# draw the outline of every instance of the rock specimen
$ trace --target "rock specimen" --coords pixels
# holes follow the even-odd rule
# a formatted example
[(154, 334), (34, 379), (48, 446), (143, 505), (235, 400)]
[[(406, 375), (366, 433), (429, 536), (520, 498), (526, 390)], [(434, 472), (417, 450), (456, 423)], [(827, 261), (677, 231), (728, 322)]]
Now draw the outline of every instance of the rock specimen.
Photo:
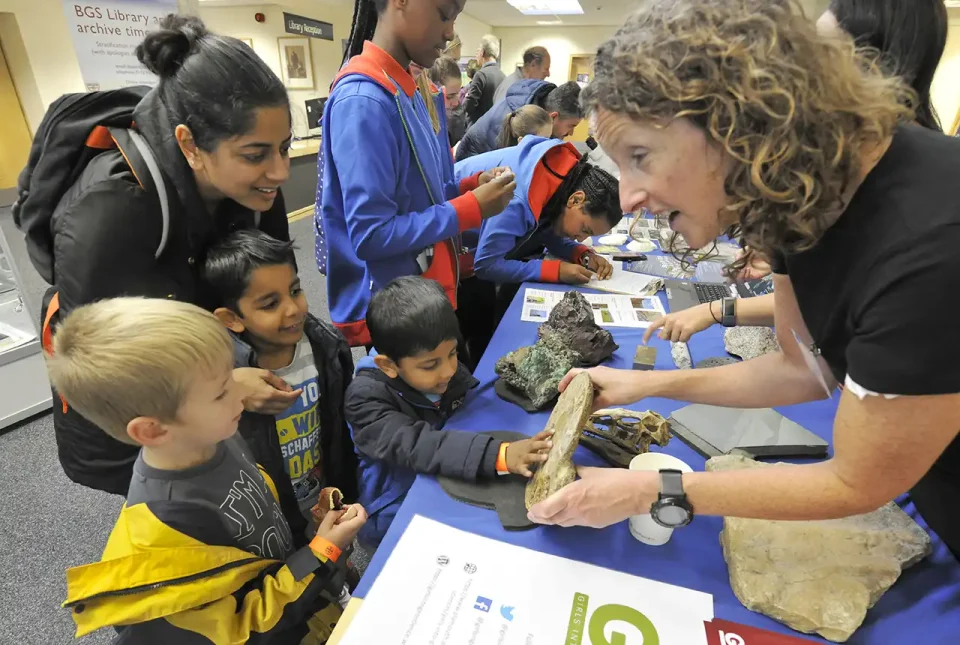
[(532, 408), (541, 410), (557, 398), (559, 381), (572, 367), (596, 365), (610, 357), (618, 347), (610, 333), (595, 323), (591, 306), (578, 291), (568, 291), (553, 309), (548, 318), (538, 329), (539, 339), (535, 345), (521, 348), (500, 358), (495, 365), (495, 373), (515, 391), (530, 400)]
[(726, 330), (724, 337), (725, 350), (735, 356), (739, 357), (745, 361), (779, 350), (779, 346), (774, 330), (768, 327), (734, 327)]
[(561, 301), (552, 309), (546, 322), (539, 327), (538, 332), (541, 339), (554, 333), (563, 339), (564, 344), (580, 355), (580, 360), (583, 365), (597, 365), (613, 355), (618, 346), (614, 341), (611, 333), (596, 324), (592, 307), (579, 291), (567, 291)]
[(561, 337), (555, 334), (550, 334), (532, 346), (523, 347), (500, 358), (495, 365), (495, 371), (505, 382), (528, 398), (535, 409), (541, 409), (558, 397), (558, 384), (565, 374), (579, 362), (579, 355), (568, 347)]
[(577, 472), (571, 458), (579, 443), (582, 431), (588, 420), (593, 405), (593, 385), (587, 373), (581, 371), (570, 383), (560, 397), (544, 429), (554, 431), (552, 446), (548, 454), (548, 459), (540, 465), (527, 485), (525, 493), (525, 504), (528, 509), (575, 480)]
[(583, 432), (581, 444), (606, 460), (612, 465), (627, 468), (632, 458), (639, 454), (648, 452), (652, 442), (662, 447), (668, 444), (670, 436), (670, 426), (666, 419), (654, 412), (648, 411), (641, 413), (621, 408), (599, 410), (591, 415)]
[[(794, 522), (725, 518), (721, 542), (733, 590), (738, 598), (748, 609), (765, 614), (801, 632), (816, 633), (833, 642), (845, 642), (863, 622), (867, 611), (898, 578), (903, 570), (927, 556), (931, 549), (929, 536), (895, 504), (891, 503), (874, 512), (837, 520)], [(725, 455), (708, 460), (706, 470), (715, 471), (770, 467), (742, 456)]]
[(693, 365), (692, 360), (687, 343), (683, 342), (671, 342), (671, 353), (675, 366), (679, 369), (692, 369)]

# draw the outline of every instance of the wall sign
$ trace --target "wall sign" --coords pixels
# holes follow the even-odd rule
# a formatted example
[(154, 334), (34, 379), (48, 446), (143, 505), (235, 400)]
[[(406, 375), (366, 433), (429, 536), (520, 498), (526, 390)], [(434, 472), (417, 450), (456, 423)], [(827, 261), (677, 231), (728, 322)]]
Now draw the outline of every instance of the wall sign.
[(155, 85), (159, 79), (139, 63), (134, 52), (147, 33), (157, 29), (162, 19), (168, 14), (177, 12), (177, 0), (96, 0), (89, 2), (74, 2), (65, 0), (63, 5), (83, 79), (88, 91), (104, 90), (137, 85)]
[(309, 18), (284, 12), (284, 23), (285, 31), (292, 34), (333, 41), (333, 25), (330, 23), (319, 21)]

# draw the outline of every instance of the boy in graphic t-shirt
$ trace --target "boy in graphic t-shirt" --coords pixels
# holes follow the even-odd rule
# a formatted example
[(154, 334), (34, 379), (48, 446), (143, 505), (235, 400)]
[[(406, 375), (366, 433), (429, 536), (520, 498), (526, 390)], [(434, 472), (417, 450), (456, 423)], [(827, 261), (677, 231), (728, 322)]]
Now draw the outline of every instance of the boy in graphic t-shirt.
[(204, 265), (204, 280), (218, 306), (214, 313), (234, 335), (236, 367), (262, 368), (262, 378), (275, 388), (290, 392), (292, 403), (285, 409), (276, 409), (273, 416), (244, 411), (239, 430), (253, 450), (255, 458), (277, 482), (279, 499), (295, 536), (301, 537), (322, 487), (337, 486), (347, 499), (355, 499), (357, 492), (356, 456), (343, 413), (343, 397), (354, 371), (351, 353), (338, 329), (309, 315), (307, 301), (300, 284), (292, 243), (279, 241), (257, 230), (237, 230), (209, 251)]

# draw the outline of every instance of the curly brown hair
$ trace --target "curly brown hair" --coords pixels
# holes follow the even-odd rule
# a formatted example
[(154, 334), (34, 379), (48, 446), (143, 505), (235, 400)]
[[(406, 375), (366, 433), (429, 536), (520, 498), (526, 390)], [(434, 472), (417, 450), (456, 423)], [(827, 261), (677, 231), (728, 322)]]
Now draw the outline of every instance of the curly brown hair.
[(885, 142), (899, 121), (912, 119), (915, 95), (900, 79), (885, 77), (872, 58), (856, 51), (849, 39), (820, 37), (796, 0), (648, 0), (598, 52), (594, 80), (580, 95), (586, 112), (601, 109), (664, 125), (684, 116), (696, 125), (735, 162), (724, 183), (729, 202), (717, 216), (731, 235), (740, 237), (744, 244), (767, 257), (810, 249), (843, 209), (846, 190), (857, 180), (864, 148)]

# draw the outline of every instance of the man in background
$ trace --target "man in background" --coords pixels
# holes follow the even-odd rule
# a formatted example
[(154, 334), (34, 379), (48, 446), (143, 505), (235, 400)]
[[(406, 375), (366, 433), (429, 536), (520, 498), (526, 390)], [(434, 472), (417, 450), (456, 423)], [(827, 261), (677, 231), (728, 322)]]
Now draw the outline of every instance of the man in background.
[(525, 105), (535, 104), (546, 110), (551, 116), (553, 123), (552, 138), (563, 139), (572, 135), (583, 116), (579, 103), (580, 86), (575, 82), (571, 81), (558, 86), (545, 81), (532, 79), (524, 79), (515, 83), (509, 90), (505, 99), (497, 104), (477, 122), (468, 128), (456, 150), (456, 161), (461, 161), (470, 157), (495, 149), (497, 145), (496, 140), (506, 116)]
[(551, 58), (549, 52), (543, 47), (535, 46), (527, 49), (523, 54), (523, 65), (505, 79), (498, 88), (494, 96), (494, 105), (505, 99), (509, 88), (518, 81), (525, 79), (545, 80), (550, 74)]
[(498, 59), (500, 52), (499, 39), (492, 35), (485, 35), (482, 40), (477, 52), (477, 58), (480, 68), (475, 75), (468, 88), (464, 101), (465, 110), (469, 124), (475, 123), (494, 106), (494, 93), (506, 77), (499, 68)]

